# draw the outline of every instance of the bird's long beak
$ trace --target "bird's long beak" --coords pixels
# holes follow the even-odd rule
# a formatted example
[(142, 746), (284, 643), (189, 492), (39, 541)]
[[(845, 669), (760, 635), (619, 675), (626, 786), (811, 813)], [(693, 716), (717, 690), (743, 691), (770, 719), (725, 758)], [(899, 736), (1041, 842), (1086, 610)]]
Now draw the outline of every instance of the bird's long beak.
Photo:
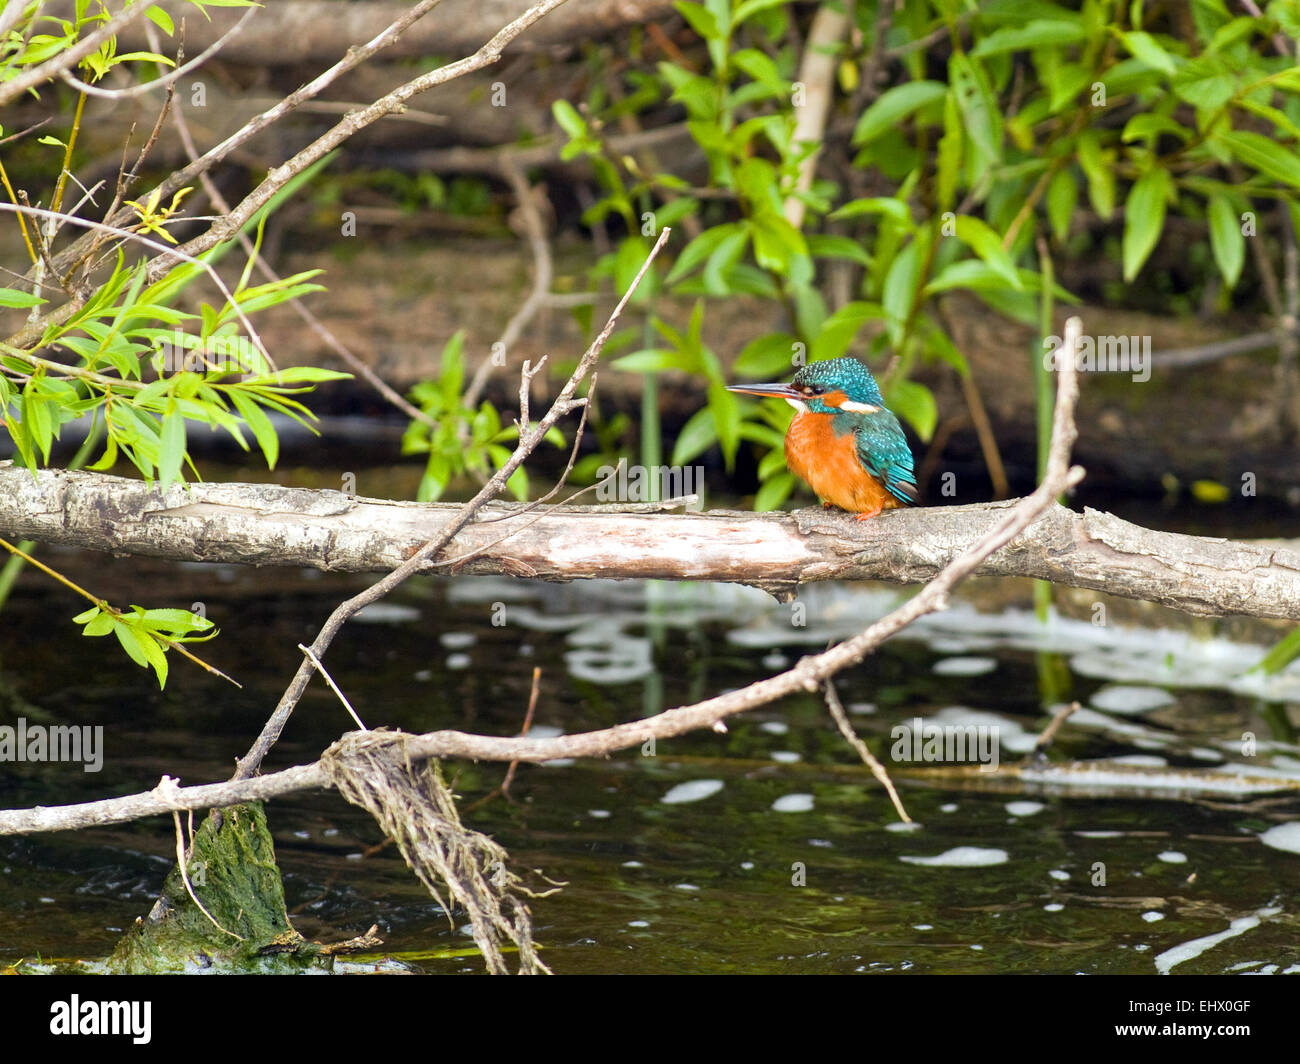
[(796, 401), (802, 401), (804, 397), (789, 384), (785, 383), (771, 383), (769, 384), (755, 384), (727, 386), (726, 390), (737, 393), (779, 398)]

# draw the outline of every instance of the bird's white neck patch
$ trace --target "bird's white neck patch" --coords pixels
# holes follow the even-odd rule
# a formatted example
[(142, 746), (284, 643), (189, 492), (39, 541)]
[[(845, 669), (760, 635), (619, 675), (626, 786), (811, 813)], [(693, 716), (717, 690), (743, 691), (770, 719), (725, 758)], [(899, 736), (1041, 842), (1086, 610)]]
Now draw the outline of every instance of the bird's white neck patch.
[(808, 408), (807, 404), (804, 402), (787, 396), (783, 399), (798, 413), (807, 412)]
[(864, 414), (872, 414), (880, 411), (880, 407), (875, 405), (845, 400), (837, 409), (848, 412)]

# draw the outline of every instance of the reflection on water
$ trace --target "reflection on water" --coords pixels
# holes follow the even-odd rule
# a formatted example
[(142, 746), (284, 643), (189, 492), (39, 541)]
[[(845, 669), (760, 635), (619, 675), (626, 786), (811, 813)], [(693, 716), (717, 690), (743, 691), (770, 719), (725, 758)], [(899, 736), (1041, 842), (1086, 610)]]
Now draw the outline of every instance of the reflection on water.
[[(887, 764), (897, 728), (993, 729), (1004, 769), (1030, 751), (1059, 700), (1084, 704), (1059, 732), (1052, 759), (1092, 759), (1111, 790), (1033, 786), (1053, 765), (1032, 765), (999, 792), (956, 777), (895, 775), (914, 825), (901, 825), (881, 789), (843, 741), (816, 695), (801, 695), (729, 720), (727, 733), (701, 733), (601, 760), (519, 767), (510, 795), (473, 806), (502, 781), (504, 765), (454, 764), (447, 768), (471, 824), (503, 842), (521, 869), (538, 868), (569, 886), (534, 905), (538, 935), (556, 972), (1203, 972), (1300, 970), (1295, 893), (1300, 877), (1300, 803), (1293, 790), (1254, 798), (1229, 789), (1157, 801), (1123, 790), (1171, 770), (1232, 775), (1239, 765), (1278, 781), (1300, 780), (1300, 751), (1288, 741), (1300, 700), (1300, 664), (1270, 678), (1248, 672), (1268, 646), (1054, 617), (1043, 626), (1025, 609), (983, 612), (959, 600), (842, 676), (839, 691), (857, 731)], [(600, 581), (561, 585), (469, 578), (417, 581), (348, 625), (327, 658), (331, 673), (368, 725), (517, 734), (537, 665), (542, 669), (534, 735), (555, 735), (608, 726), (740, 687), (859, 630), (912, 592), (844, 585), (808, 587), (791, 606), (744, 587)], [(63, 723), (105, 726), (105, 768), (96, 775), (61, 765), (6, 764), (0, 782), (2, 805), (53, 804), (151, 788), (164, 772), (193, 783), (227, 777), (300, 660), (297, 649), (354, 583), (341, 577), (190, 567), (164, 570), (177, 605), (200, 601), (223, 631), (205, 656), (245, 684), (242, 692), (175, 664), (165, 692), (105, 641), (83, 641), (67, 620), (76, 606), (32, 581), (21, 585), (0, 628), (6, 721), (29, 709)], [(377, 922), (389, 955), (429, 971), (480, 971), (459, 912), (448, 922), (365, 815), (328, 792), (273, 802), (268, 810), (297, 927), (310, 937), (346, 938)], [(0, 961), (106, 955), (119, 931), (148, 908), (173, 856), (170, 824), (158, 819), (113, 829), (0, 841)], [(312, 760), (349, 723), (333, 695), (313, 683), (273, 756), (271, 768)]]

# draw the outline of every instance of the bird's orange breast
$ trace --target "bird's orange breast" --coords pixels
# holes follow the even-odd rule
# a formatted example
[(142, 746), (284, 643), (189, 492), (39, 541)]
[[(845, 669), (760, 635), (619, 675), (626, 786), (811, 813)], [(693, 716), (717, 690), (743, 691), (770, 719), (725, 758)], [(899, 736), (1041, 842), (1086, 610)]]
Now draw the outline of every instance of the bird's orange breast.
[(901, 507), (903, 503), (893, 496), (862, 464), (858, 457), (854, 433), (848, 432), (838, 435), (833, 431), (831, 414), (800, 413), (791, 423), (785, 439), (785, 454), (789, 469), (805, 481), (822, 500), (854, 513), (877, 513), (881, 510)]

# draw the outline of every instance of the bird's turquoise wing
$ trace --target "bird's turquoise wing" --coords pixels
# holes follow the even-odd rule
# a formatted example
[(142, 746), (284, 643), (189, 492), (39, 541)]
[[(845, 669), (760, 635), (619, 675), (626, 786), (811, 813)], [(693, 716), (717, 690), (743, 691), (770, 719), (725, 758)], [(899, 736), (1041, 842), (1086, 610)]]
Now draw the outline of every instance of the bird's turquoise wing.
[(855, 430), (855, 440), (858, 454), (865, 467), (881, 482), (890, 493), (904, 503), (914, 504), (920, 499), (915, 477), (913, 455), (897, 418), (886, 408), (861, 419)]

